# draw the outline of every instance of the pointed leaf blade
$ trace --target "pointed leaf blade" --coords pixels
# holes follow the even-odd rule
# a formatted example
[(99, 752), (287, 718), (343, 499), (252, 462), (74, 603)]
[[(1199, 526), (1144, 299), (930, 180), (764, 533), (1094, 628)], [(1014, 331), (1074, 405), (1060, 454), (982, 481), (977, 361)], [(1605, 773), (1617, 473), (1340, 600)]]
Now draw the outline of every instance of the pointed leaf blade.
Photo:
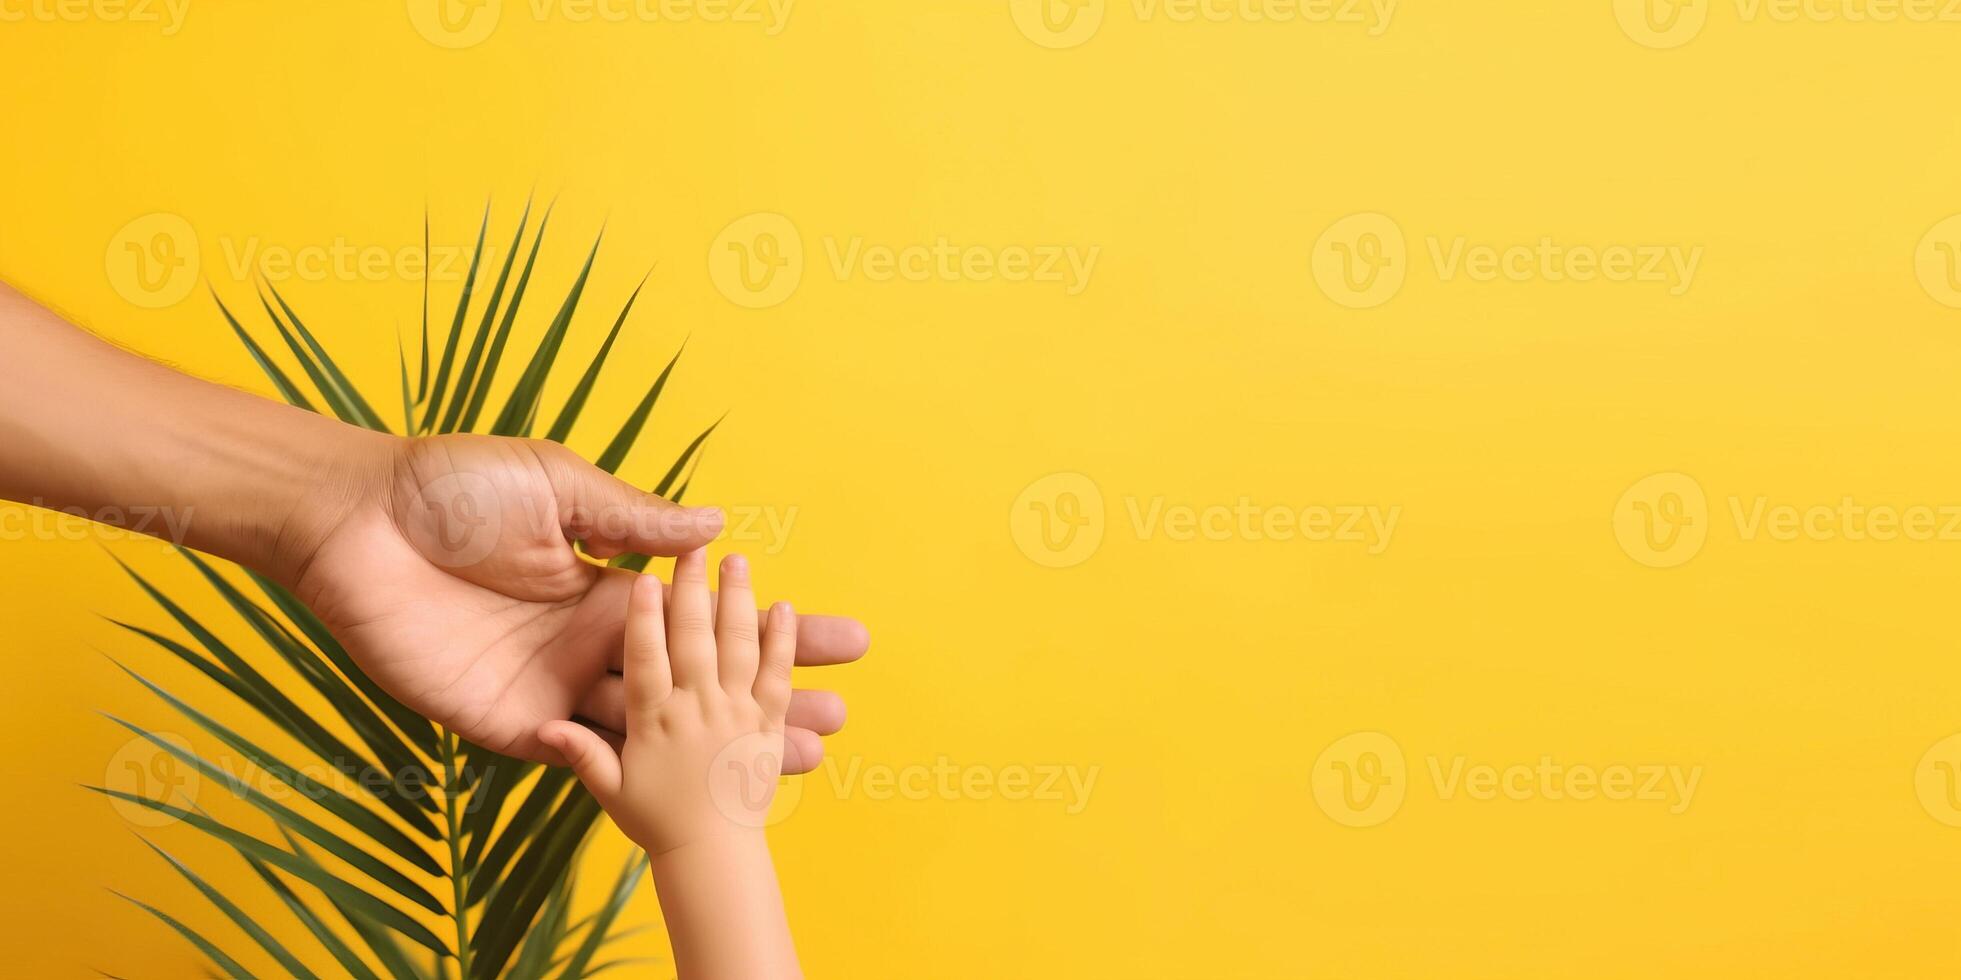
[(182, 862), (145, 838), (144, 843), (166, 861), (254, 941), (291, 974), (301, 980), (317, 980), (317, 976), (264, 928), (221, 892), (214, 888)]

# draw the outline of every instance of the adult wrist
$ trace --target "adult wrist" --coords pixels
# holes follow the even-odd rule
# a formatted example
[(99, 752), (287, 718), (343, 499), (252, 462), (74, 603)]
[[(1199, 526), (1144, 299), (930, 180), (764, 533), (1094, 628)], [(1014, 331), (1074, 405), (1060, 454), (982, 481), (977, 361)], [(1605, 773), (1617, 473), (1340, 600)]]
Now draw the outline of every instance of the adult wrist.
[(257, 569), (290, 588), (296, 586), (318, 549), (353, 512), (363, 506), (385, 506), (389, 477), (406, 439), (281, 405), (266, 403), (269, 413), (249, 432), (232, 432), (230, 445), (215, 451), (228, 470), (221, 485), (210, 487), (202, 494), (221, 501), (239, 517), (235, 523), (221, 520), (208, 550)]

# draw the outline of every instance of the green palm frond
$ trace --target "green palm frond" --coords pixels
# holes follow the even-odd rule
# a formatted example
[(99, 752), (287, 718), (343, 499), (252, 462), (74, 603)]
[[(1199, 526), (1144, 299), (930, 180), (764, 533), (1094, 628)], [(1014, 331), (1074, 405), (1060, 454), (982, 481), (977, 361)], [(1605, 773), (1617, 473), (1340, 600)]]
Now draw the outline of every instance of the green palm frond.
[[(220, 766), (132, 721), (109, 719), (247, 804), (261, 830), (225, 822), (200, 809), (104, 787), (90, 789), (178, 820), (234, 850), (270, 894), (225, 894), (182, 860), (145, 841), (237, 929), (239, 937), (206, 937), (150, 903), (128, 899), (191, 942), (221, 976), (313, 975), (320, 969), (368, 980), (587, 977), (637, 960), (601, 957), (609, 946), (641, 930), (619, 927), (619, 916), (645, 872), (645, 855), (632, 854), (598, 909), (575, 909), (577, 868), (601, 808), (566, 770), (541, 767), (474, 746), (414, 714), (362, 674), (321, 621), (286, 589), (247, 569), (248, 588), (199, 555), (178, 551), (254, 640), (237, 648), (135, 569), (117, 561), (172, 623), (176, 635), (117, 620), (109, 621), (200, 673), (277, 731), (280, 747), (257, 741), (121, 662), (116, 665), (169, 708), (276, 784), (278, 799)], [(448, 330), (432, 350), (428, 282), (423, 286), (418, 363), (412, 373), (399, 337), (397, 375), (404, 435), (476, 431), (527, 435), (541, 415), (600, 247), (597, 239), (494, 413), (489, 410), (552, 213), (547, 204), (534, 226), (529, 201), (478, 310), (491, 222), (487, 207)], [(376, 430), (392, 430), (285, 296), (267, 282), (257, 296), (277, 342), (263, 344), (213, 291), (225, 322), (285, 402)], [(645, 279), (625, 299), (597, 349), (555, 411), (546, 438), (563, 442), (581, 419)], [(678, 349), (602, 447), (598, 464), (613, 473), (636, 445), (681, 355)], [(708, 425), (673, 461), (655, 492), (682, 494), (717, 423)], [(307, 689), (330, 706), (336, 723), (325, 724), (286, 693)], [(290, 915), (304, 930), (273, 928), (274, 915)], [(275, 935), (310, 937), (313, 945), (284, 945)], [(643, 569), (645, 557), (621, 556), (614, 564)]]

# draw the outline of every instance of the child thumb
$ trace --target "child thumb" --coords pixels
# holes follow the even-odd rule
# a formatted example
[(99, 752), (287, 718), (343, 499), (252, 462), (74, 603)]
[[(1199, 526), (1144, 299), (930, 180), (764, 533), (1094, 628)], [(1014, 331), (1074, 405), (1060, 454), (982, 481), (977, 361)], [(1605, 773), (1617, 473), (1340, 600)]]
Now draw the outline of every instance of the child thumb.
[(548, 748), (556, 752), (602, 805), (607, 805), (619, 791), (622, 778), (621, 762), (617, 753), (599, 734), (583, 725), (569, 721), (551, 721), (542, 726), (538, 733), (539, 740)]

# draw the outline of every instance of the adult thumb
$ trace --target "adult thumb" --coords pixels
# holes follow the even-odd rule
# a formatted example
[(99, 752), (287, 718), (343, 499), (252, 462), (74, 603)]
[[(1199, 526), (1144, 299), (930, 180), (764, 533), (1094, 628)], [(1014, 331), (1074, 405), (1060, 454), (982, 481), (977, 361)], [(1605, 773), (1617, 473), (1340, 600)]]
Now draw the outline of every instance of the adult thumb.
[(641, 490), (584, 460), (569, 450), (561, 450), (547, 460), (549, 478), (557, 498), (561, 526), (569, 537), (582, 542), (587, 553), (605, 560), (623, 552), (674, 557), (703, 547), (719, 534), (725, 521), (721, 509), (713, 507), (686, 508)]

